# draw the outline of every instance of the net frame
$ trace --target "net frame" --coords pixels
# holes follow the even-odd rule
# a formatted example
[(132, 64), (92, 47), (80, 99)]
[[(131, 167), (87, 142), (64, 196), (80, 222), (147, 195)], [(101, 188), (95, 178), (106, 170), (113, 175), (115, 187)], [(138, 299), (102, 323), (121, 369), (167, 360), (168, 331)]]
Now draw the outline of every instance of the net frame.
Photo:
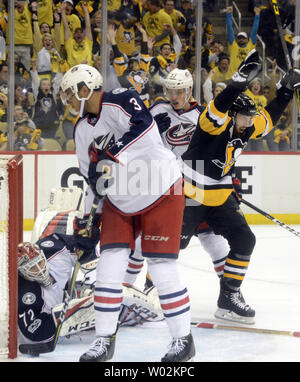
[(17, 358), (17, 354), (18, 302), (18, 281), (17, 258), (17, 245), (23, 241), (23, 156), (19, 154), (17, 155), (0, 155), (0, 167), (3, 175), (7, 175), (1, 177), (2, 186), (0, 191), (2, 215), (6, 217), (5, 221), (0, 222), (1, 239), (4, 244), (2, 248), (0, 245), (0, 255), (2, 259), (0, 266), (7, 269), (0, 269), (0, 274), (2, 285), (8, 290), (2, 291), (7, 297), (5, 301), (0, 302), (9, 306), (3, 306), (4, 314), (4, 319), (0, 324), (6, 326), (3, 330), (7, 335), (3, 342), (6, 346), (0, 348), (0, 356), (4, 357), (13, 358)]

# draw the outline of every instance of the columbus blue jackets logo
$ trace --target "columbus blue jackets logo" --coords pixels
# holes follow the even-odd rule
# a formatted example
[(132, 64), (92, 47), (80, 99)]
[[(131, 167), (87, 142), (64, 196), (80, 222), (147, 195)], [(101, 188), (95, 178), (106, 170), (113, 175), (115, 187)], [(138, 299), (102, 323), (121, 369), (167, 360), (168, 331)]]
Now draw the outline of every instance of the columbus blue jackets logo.
[(94, 147), (99, 150), (103, 150), (107, 149), (116, 143), (115, 142), (114, 134), (110, 132), (106, 134), (99, 136), (98, 137), (94, 139)]
[(26, 305), (31, 305), (35, 303), (36, 299), (36, 297), (34, 293), (28, 292), (24, 294), (22, 298), (22, 302)]
[(180, 123), (180, 124), (173, 127), (168, 130), (166, 134), (166, 139), (169, 144), (173, 146), (180, 146), (187, 145), (190, 143), (191, 139), (196, 127), (197, 126), (191, 123)]
[(226, 161), (222, 162), (218, 159), (216, 159), (212, 160), (213, 163), (220, 168), (222, 168), (222, 176), (226, 175), (234, 164), (239, 156), (247, 145), (247, 141), (245, 144), (240, 138), (237, 138), (227, 143), (225, 154), (225, 160)]

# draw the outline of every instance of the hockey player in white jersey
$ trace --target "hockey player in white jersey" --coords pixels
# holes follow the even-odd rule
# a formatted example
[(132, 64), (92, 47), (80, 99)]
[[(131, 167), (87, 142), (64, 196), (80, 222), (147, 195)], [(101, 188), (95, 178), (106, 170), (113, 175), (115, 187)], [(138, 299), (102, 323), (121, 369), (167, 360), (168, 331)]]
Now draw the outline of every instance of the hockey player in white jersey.
[(102, 362), (113, 358), (118, 318), (122, 299), (122, 285), (126, 271), (130, 252), (134, 249), (136, 237), (141, 234), (142, 240), (141, 244), (143, 256), (147, 258), (148, 271), (157, 289), (163, 313), (169, 328), (172, 339), (170, 349), (162, 359), (163, 362), (177, 362), (191, 360), (196, 353), (190, 326), (190, 304), (187, 288), (181, 283), (176, 261), (178, 256), (184, 203), (184, 196), (182, 192), (182, 176), (174, 154), (164, 146), (154, 119), (135, 91), (120, 89), (107, 93), (102, 91), (102, 76), (95, 68), (85, 65), (77, 65), (69, 70), (62, 79), (62, 100), (80, 111), (81, 118), (76, 125), (74, 136), (80, 171), (87, 180), (95, 195), (101, 196), (103, 202), (100, 240), (101, 254), (97, 269), (95, 293), (96, 338), (88, 351), (81, 356), (80, 362)]

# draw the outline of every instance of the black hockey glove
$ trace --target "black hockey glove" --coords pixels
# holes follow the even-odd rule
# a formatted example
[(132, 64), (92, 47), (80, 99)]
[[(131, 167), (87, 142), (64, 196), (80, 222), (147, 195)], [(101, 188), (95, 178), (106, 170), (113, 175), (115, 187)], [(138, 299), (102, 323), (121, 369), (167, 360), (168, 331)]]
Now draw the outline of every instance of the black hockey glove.
[(260, 63), (258, 52), (254, 48), (246, 57), (244, 61), (240, 65), (236, 73), (232, 76), (231, 85), (244, 91), (248, 87), (249, 83), (258, 75), (261, 70), (262, 66)]
[(293, 97), (293, 96), (295, 89), (298, 93), (299, 92), (300, 86), (300, 70), (296, 69), (290, 69), (284, 76), (276, 85), (277, 89), (277, 94), (279, 97), (283, 97), (285, 100), (290, 101)]
[(167, 112), (163, 113), (160, 113), (154, 116), (154, 120), (155, 120), (159, 130), (160, 135), (161, 134), (168, 130), (171, 124), (171, 120)]
[(94, 250), (96, 246), (99, 241), (100, 235), (100, 227), (99, 229), (101, 216), (100, 214), (96, 214), (93, 219), (91, 231), (89, 232), (86, 231), (86, 226), (89, 215), (85, 215), (83, 218), (75, 217), (73, 222), (74, 234), (74, 245), (75, 251), (78, 256), (78, 261), (82, 264), (86, 263), (92, 260), (94, 255)]
[(99, 196), (104, 197), (108, 188), (113, 184), (113, 178), (111, 174), (112, 172), (112, 167), (113, 163), (117, 163), (118, 161), (117, 159), (107, 154), (106, 150), (99, 150), (92, 144), (89, 148), (90, 163), (88, 173), (88, 182), (94, 194)]

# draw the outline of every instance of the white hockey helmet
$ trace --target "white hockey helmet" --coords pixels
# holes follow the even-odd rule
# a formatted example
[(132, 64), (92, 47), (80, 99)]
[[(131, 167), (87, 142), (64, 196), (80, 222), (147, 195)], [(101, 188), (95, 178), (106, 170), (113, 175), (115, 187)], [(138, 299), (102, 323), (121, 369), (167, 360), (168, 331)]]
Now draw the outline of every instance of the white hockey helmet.
[(32, 244), (29, 242), (23, 242), (18, 245), (18, 270), (22, 276), (26, 279), (30, 281), (35, 281), (45, 287), (51, 285), (52, 279), (49, 273), (49, 268), (47, 260), (43, 252), (36, 244)]
[[(91, 66), (84, 64), (79, 64), (69, 69), (64, 75), (61, 82), (61, 98), (63, 103), (66, 104), (68, 103), (67, 90), (70, 89), (75, 96), (79, 101), (84, 101), (89, 99), (92, 94), (94, 90), (100, 90), (103, 85), (103, 80), (102, 76), (99, 71), (95, 68)], [(78, 94), (80, 90), (83, 85), (86, 85), (91, 91), (87, 98), (80, 98)]]
[(166, 98), (170, 100), (172, 92), (178, 94), (178, 90), (184, 90), (185, 94), (185, 97), (180, 106), (180, 108), (184, 108), (184, 107), (189, 101), (192, 95), (193, 85), (193, 79), (192, 75), (188, 69), (184, 70), (176, 68), (170, 72), (165, 80), (164, 85), (164, 91)]
[(186, 89), (193, 88), (193, 79), (192, 75), (189, 70), (186, 69), (184, 70), (176, 68), (170, 72), (165, 80), (164, 85), (166, 89)]

